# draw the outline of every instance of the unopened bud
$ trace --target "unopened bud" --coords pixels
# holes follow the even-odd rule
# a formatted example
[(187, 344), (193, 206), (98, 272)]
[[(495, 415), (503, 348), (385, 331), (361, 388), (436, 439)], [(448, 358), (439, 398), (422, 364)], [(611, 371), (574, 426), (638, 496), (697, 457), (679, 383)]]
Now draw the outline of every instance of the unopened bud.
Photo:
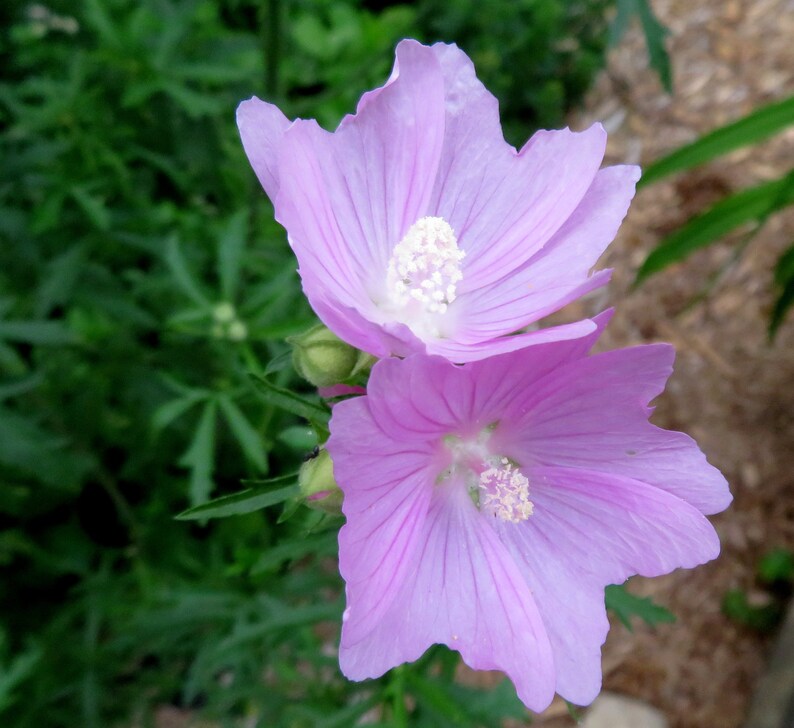
[(298, 476), (299, 488), (307, 506), (333, 514), (341, 513), (342, 493), (334, 478), (333, 464), (330, 456), (326, 449), (320, 448), (316, 455), (305, 461), (301, 467)]
[(301, 334), (287, 339), (293, 345), (293, 364), (297, 372), (305, 379), (315, 386), (324, 387), (347, 381), (371, 365), (373, 357), (345, 343), (326, 327), (320, 324)]

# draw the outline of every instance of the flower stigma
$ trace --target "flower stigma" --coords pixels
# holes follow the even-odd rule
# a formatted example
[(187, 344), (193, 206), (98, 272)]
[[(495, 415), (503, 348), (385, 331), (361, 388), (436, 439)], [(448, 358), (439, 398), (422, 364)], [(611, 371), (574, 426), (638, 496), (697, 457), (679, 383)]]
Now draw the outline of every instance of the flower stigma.
[(414, 223), (393, 250), (387, 269), (387, 285), (389, 302), (397, 308), (410, 310), (414, 314), (444, 314), (456, 297), (457, 284), (462, 279), (461, 262), (466, 253), (458, 247), (456, 235), (451, 226), (442, 217), (425, 216)]

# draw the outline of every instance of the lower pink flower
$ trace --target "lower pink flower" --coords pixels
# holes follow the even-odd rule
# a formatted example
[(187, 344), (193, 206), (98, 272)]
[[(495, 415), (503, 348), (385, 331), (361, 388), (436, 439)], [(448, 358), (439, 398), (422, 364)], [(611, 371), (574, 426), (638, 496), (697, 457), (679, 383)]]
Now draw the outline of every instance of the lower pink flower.
[(520, 698), (531, 710), (544, 710), (557, 692), (577, 705), (591, 703), (601, 686), (600, 650), (608, 630), (603, 588), (636, 574), (654, 576), (703, 563), (719, 555), (718, 536), (704, 515), (722, 511), (732, 499), (725, 481), (688, 436), (650, 425), (648, 402), (661, 392), (672, 369), (673, 351), (669, 345), (650, 345), (587, 356), (597, 333), (588, 338), (544, 344), (462, 366), (425, 355), (379, 361), (374, 367), (365, 395), (335, 405), (329, 443), (336, 478), (343, 491), (346, 522), (340, 533), (340, 570), (346, 582), (347, 601), (340, 647), (341, 670), (353, 680), (377, 677), (398, 664), (417, 659), (431, 644), (442, 643), (457, 651), (471, 668), (503, 670), (514, 683)]

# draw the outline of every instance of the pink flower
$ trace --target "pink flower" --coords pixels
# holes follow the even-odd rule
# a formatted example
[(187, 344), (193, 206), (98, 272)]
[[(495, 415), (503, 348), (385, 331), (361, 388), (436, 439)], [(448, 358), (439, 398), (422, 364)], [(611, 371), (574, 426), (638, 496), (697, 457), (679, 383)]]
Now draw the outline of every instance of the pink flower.
[(313, 119), (290, 122), (275, 106), (253, 98), (240, 104), (237, 119), (245, 150), (297, 255), (304, 290), (318, 317), (343, 340), (378, 357), (423, 352), (464, 363), (546, 341), (574, 338), (594, 330), (590, 320), (510, 336), (609, 280), (609, 271), (588, 274), (624, 218), (640, 171), (631, 165), (600, 169), (607, 136), (598, 123), (580, 134), (569, 130), (537, 132), (519, 152), (503, 141), (496, 100), (477, 79), (470, 59), (454, 45), (423, 46), (413, 40), (398, 44), (394, 71), (385, 85), (362, 96), (355, 115), (345, 117), (334, 134), (322, 130)]
[(415, 660), (434, 642), (456, 649), (471, 668), (503, 670), (515, 684), (520, 699), (532, 710), (544, 710), (556, 692), (576, 704), (589, 704), (601, 689), (600, 649), (609, 628), (604, 605), (604, 585), (619, 584), (632, 575), (654, 576), (703, 563), (719, 555), (718, 536), (704, 515), (722, 511), (732, 499), (724, 479), (687, 435), (650, 425), (648, 402), (660, 393), (672, 369), (673, 351), (669, 345), (650, 345), (587, 356), (598, 333), (580, 339), (549, 343), (462, 366), (424, 355), (382, 360), (374, 366), (366, 395), (342, 402), (334, 407), (329, 444), (347, 521), (340, 533), (340, 570), (346, 582), (347, 602), (340, 645), (341, 670), (353, 680), (376, 677), (400, 663)]

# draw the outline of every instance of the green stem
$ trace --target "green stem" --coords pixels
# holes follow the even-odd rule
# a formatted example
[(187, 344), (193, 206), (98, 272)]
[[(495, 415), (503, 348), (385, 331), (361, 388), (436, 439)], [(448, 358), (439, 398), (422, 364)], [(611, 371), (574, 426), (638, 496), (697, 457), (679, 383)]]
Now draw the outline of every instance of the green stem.
[(392, 678), (390, 688), (392, 696), (392, 700), (395, 728), (408, 728), (408, 716), (405, 701), (405, 666), (399, 666), (392, 671)]

